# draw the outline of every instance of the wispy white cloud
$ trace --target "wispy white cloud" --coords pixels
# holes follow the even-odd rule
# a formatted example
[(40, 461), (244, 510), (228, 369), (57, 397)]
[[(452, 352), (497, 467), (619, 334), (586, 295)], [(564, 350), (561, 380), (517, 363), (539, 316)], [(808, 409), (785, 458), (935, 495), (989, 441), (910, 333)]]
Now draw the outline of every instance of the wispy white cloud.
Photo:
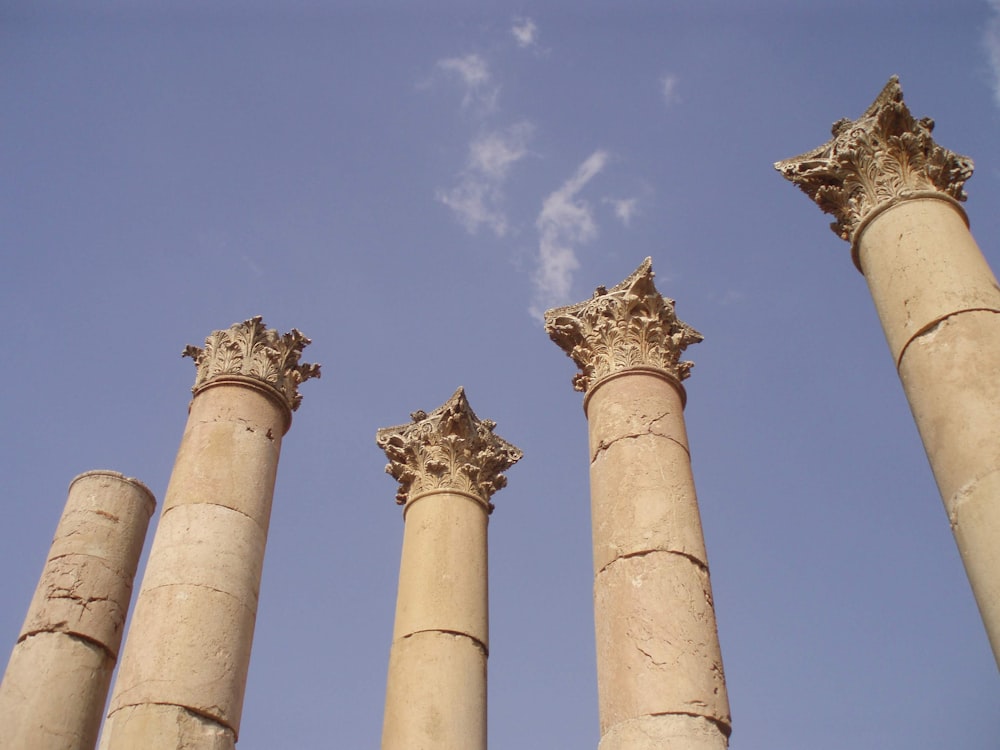
[(519, 47), (524, 48), (532, 47), (536, 45), (539, 31), (537, 26), (531, 18), (523, 17), (525, 18), (516, 18), (511, 28), (511, 33), (514, 37)]
[(491, 78), (486, 62), (477, 54), (471, 54), (461, 58), (447, 58), (439, 61), (438, 66), (444, 70), (454, 73), (460, 77), (464, 84), (470, 88), (477, 88), (488, 84)]
[(527, 145), (533, 131), (532, 125), (526, 121), (520, 121), (504, 131), (495, 131), (484, 135), (471, 142), (469, 157), (469, 168), (492, 180), (505, 180), (510, 167), (528, 154)]
[(569, 302), (574, 271), (580, 268), (574, 246), (591, 241), (597, 236), (597, 227), (590, 206), (578, 197), (586, 185), (603, 170), (608, 160), (608, 153), (599, 149), (589, 156), (563, 185), (546, 197), (536, 223), (540, 235), (538, 267), (534, 276), (535, 297), (529, 311), (534, 317), (541, 319), (546, 308)]
[(638, 199), (634, 198), (626, 199), (604, 198), (603, 202), (612, 206), (616, 218), (621, 221), (624, 226), (629, 227), (632, 219), (638, 212)]
[(478, 54), (470, 54), (463, 57), (442, 59), (437, 62), (437, 67), (449, 74), (456, 76), (464, 87), (463, 107), (477, 105), (486, 112), (490, 112), (496, 109), (499, 95), (499, 87), (494, 84), (487, 62)]
[(474, 139), (470, 145), (466, 165), (459, 177), (459, 182), (453, 189), (437, 191), (437, 199), (452, 210), (469, 233), (475, 234), (481, 226), (487, 227), (498, 236), (505, 236), (509, 226), (503, 207), (504, 199), (503, 187), (512, 166), (528, 154), (528, 144), (533, 132), (533, 127), (528, 121), (521, 121), (504, 130), (488, 132)]
[(998, 106), (1000, 106), (1000, 0), (988, 0), (993, 11), (993, 15), (988, 24), (984, 36), (986, 48), (993, 74), (994, 97)]
[(662, 76), (660, 80), (660, 88), (664, 101), (667, 105), (671, 105), (679, 101), (677, 91), (679, 80), (677, 76), (671, 72)]
[(508, 229), (507, 219), (502, 209), (502, 193), (499, 188), (487, 181), (466, 174), (462, 176), (458, 185), (449, 190), (439, 190), (436, 195), (437, 199), (453, 211), (457, 218), (470, 234), (475, 234), (481, 226), (486, 226), (498, 236), (504, 236)]

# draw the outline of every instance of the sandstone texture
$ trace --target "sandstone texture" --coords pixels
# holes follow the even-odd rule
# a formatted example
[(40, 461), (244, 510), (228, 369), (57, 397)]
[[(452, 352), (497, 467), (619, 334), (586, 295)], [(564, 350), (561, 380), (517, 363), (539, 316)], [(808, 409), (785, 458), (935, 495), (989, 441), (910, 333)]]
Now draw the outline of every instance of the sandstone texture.
[(67, 502), (18, 640), (14, 648), (0, 688), (0, 747), (4, 750), (92, 750), (97, 739), (101, 717), (122, 638), (135, 574), (155, 500), (147, 488), (136, 480), (111, 471), (91, 471), (77, 477), (70, 485)]
[(1000, 667), (1000, 501), (1000, 383), (1000, 286), (968, 229), (967, 217), (959, 202), (967, 198), (963, 186), (973, 172), (972, 160), (938, 145), (932, 137), (933, 119), (913, 117), (905, 104), (898, 79), (893, 78), (858, 120), (843, 119), (834, 124), (832, 140), (810, 152), (774, 165), (836, 220), (832, 228), (852, 244), (852, 256), (867, 282), (940, 491), (997, 662)]
[(731, 723), (704, 543), (683, 413), (686, 395), (682, 385), (694, 364), (679, 358), (688, 345), (702, 341), (701, 334), (677, 318), (673, 301), (661, 296), (654, 287), (651, 261), (647, 258), (632, 275), (610, 290), (600, 286), (590, 300), (546, 312), (546, 331), (580, 368), (573, 385), (584, 393), (584, 408), (588, 419), (599, 713), (602, 750), (721, 749), (727, 747)]
[(394, 640), (390, 653), (385, 711), (381, 750), (472, 750), (486, 748), (487, 718), (487, 656), (480, 643), (462, 634), (437, 630), (420, 632)]
[(197, 372), (188, 418), (163, 505), (101, 739), (101, 750), (218, 750), (232, 747), (238, 737), (258, 603), (261, 576), (282, 439), (301, 400), (298, 384), (319, 374), (319, 366), (299, 362), (299, 355), (309, 340), (296, 331), (282, 335), (265, 328), (259, 317), (210, 334), (204, 348), (188, 347), (184, 353), (195, 360)]
[(393, 639), (390, 652), (381, 750), (485, 750), (487, 733), (488, 584), (487, 531), (493, 493), (505, 485), (504, 471), (521, 458), (521, 451), (493, 433), (495, 422), (477, 418), (461, 387), (446, 403), (431, 413), (413, 412), (410, 423), (378, 430), (376, 441), (390, 459), (386, 471), (400, 482), (396, 501), (403, 505), (404, 532)]

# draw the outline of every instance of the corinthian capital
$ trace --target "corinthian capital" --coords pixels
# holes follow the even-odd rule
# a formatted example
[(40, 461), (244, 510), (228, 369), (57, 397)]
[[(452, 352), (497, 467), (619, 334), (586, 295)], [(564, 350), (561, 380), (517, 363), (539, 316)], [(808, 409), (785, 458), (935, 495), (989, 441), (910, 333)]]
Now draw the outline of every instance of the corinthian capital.
[(687, 378), (694, 363), (680, 360), (680, 356), (687, 346), (704, 340), (700, 333), (677, 318), (674, 301), (659, 294), (654, 285), (650, 258), (646, 258), (636, 271), (611, 290), (599, 286), (591, 299), (577, 304), (553, 309), (545, 312), (545, 329), (550, 336), (574, 361), (581, 369), (572, 382), (576, 390), (586, 392), (600, 379), (617, 372), (638, 367), (651, 368), (664, 371), (679, 382)]
[(934, 125), (932, 118), (915, 119), (905, 105), (898, 78), (893, 76), (866, 112), (858, 120), (841, 119), (832, 126), (832, 140), (807, 153), (775, 163), (775, 167), (787, 179), (799, 186), (825, 212), (837, 218), (830, 228), (842, 238), (852, 243), (861, 224), (875, 209), (915, 195), (937, 193), (958, 201), (966, 200), (963, 184), (973, 173), (973, 160), (937, 145), (931, 135)]
[(247, 381), (261, 383), (276, 393), (292, 411), (297, 409), (303, 397), (298, 393), (298, 385), (308, 379), (320, 376), (320, 365), (299, 362), (302, 351), (311, 341), (297, 330), (281, 335), (274, 329), (266, 329), (260, 315), (224, 330), (213, 331), (206, 339), (204, 349), (188, 345), (181, 355), (194, 359), (197, 372), (192, 392), (196, 394), (204, 388), (222, 381)]
[(490, 420), (479, 420), (472, 410), (461, 386), (448, 401), (430, 414), (419, 410), (411, 415), (411, 423), (379, 429), (376, 436), (377, 445), (384, 450), (389, 460), (386, 471), (400, 483), (396, 498), (399, 505), (420, 494), (435, 490), (451, 490), (471, 494), (483, 500), (490, 511), (494, 508), (490, 500), (492, 494), (507, 485), (503, 472), (523, 457), (521, 450), (492, 433), (497, 424)]

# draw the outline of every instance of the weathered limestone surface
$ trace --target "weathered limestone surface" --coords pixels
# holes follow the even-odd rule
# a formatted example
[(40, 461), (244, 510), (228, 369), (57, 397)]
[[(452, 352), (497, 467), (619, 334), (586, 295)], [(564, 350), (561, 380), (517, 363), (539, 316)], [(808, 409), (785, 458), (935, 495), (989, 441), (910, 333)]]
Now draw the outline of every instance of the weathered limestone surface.
[(929, 459), (997, 661), (1000, 666), (1000, 313), (982, 310), (950, 316), (911, 343), (900, 363), (899, 373)]
[(406, 508), (404, 535), (393, 638), (398, 639), (420, 631), (433, 630), (463, 633), (484, 646), (488, 643), (488, 616), (487, 512), (482, 501), (459, 493), (436, 492), (423, 496)]
[(638, 719), (621, 722), (610, 729), (603, 737), (600, 746), (602, 750), (633, 750), (637, 748), (656, 748), (660, 750), (714, 750), (720, 746), (720, 729), (718, 725), (706, 719), (694, 716), (663, 714), (642, 717)]
[(727, 747), (731, 723), (704, 544), (683, 415), (684, 391), (682, 384), (693, 364), (679, 360), (685, 347), (702, 339), (699, 333), (676, 318), (673, 302), (656, 293), (649, 258), (631, 276), (610, 291), (600, 287), (590, 301), (546, 312), (546, 329), (581, 369), (573, 384), (586, 393), (584, 403), (589, 425), (591, 501), (595, 581), (594, 588), (601, 750), (672, 748), (715, 750)]
[(599, 574), (595, 582), (595, 612), (600, 692), (604, 709), (601, 716), (602, 733), (622, 722), (646, 716), (667, 714), (700, 716), (716, 724), (718, 747), (725, 747), (729, 721), (729, 712), (707, 569), (682, 555), (656, 551), (634, 557), (620, 558)]
[(402, 505), (405, 523), (393, 641), (390, 653), (382, 743), (383, 750), (482, 750), (486, 749), (488, 625), (487, 530), (492, 494), (507, 484), (503, 472), (521, 458), (521, 451), (492, 433), (496, 423), (476, 418), (461, 388), (443, 406), (431, 413), (415, 411), (409, 424), (379, 430), (375, 439), (390, 460), (386, 470), (401, 483), (396, 502)]
[(893, 77), (869, 109), (856, 121), (843, 120), (834, 125), (834, 139), (813, 151), (775, 166), (835, 218), (839, 235), (851, 242), (855, 261), (865, 277), (932, 468), (995, 655), (1000, 663), (1000, 412), (1000, 287), (967, 227), (967, 217), (957, 201), (965, 199), (963, 184), (972, 174), (972, 161), (937, 145), (930, 136), (934, 121), (913, 119), (904, 103), (898, 81)]
[(168, 750), (233, 747), (238, 735), (256, 615), (261, 574), (282, 437), (291, 423), (291, 412), (300, 403), (297, 384), (318, 374), (318, 366), (298, 363), (299, 354), (310, 341), (296, 331), (280, 337), (256, 318), (209, 336), (204, 350), (189, 347), (185, 354), (195, 357), (198, 373), (186, 427), (165, 498), (101, 740), (101, 750), (131, 750), (137, 747)]
[(390, 653), (382, 747), (419, 750), (473, 750), (487, 747), (487, 655), (481, 643), (463, 634), (441, 630), (418, 631), (394, 640)]
[(706, 555), (691, 466), (681, 400), (673, 383), (654, 372), (638, 370), (626, 376), (608, 379), (588, 398), (587, 407), (591, 453), (590, 471), (595, 575), (616, 560), (637, 553), (659, 550), (687, 555), (706, 565)]
[(146, 704), (139, 706), (127, 706), (116, 712), (114, 721), (106, 723), (101, 736), (100, 748), (112, 747), (133, 748), (174, 748), (181, 750), (233, 750), (236, 740), (233, 730), (221, 725), (213, 719), (207, 718), (175, 705)]
[[(729, 715), (702, 531), (688, 453), (679, 394), (671, 382), (648, 372), (605, 380), (588, 401), (592, 461), (591, 474), (599, 690), (602, 697), (602, 732), (618, 723), (641, 716), (668, 713), (702, 715), (728, 726)], [(620, 414), (622, 404), (633, 406), (628, 416)]]
[(91, 471), (76, 477), (70, 485), (67, 502), (38, 585), (0, 687), (0, 749), (92, 750), (96, 742), (102, 714), (122, 637), (135, 574), (155, 500), (147, 488), (138, 481), (110, 471)]
[(944, 319), (964, 312), (981, 310), (1000, 311), (1000, 292), (993, 274), (968, 229), (961, 209), (954, 202), (931, 198), (914, 198), (888, 208), (867, 226), (859, 240), (859, 260), (878, 312), (894, 361), (898, 365), (911, 342)]

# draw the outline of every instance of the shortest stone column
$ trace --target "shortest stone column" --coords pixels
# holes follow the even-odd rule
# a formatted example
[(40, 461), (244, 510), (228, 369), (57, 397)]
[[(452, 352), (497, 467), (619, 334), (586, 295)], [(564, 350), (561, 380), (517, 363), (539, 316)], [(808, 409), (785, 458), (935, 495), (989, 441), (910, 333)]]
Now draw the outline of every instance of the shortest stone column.
[(396, 502), (402, 505), (405, 524), (394, 631), (390, 655), (382, 744), (383, 750), (486, 750), (488, 625), (487, 528), (492, 494), (507, 484), (503, 472), (522, 457), (521, 451), (492, 433), (496, 423), (476, 418), (461, 388), (433, 413), (415, 412), (410, 424), (378, 430), (376, 440), (390, 460), (386, 470), (401, 483)]
[(77, 476), (70, 484), (67, 502), (38, 585), (0, 687), (0, 748), (7, 750), (92, 750), (97, 740), (103, 710), (122, 637), (134, 577), (156, 499), (141, 482), (111, 471), (92, 471)]

